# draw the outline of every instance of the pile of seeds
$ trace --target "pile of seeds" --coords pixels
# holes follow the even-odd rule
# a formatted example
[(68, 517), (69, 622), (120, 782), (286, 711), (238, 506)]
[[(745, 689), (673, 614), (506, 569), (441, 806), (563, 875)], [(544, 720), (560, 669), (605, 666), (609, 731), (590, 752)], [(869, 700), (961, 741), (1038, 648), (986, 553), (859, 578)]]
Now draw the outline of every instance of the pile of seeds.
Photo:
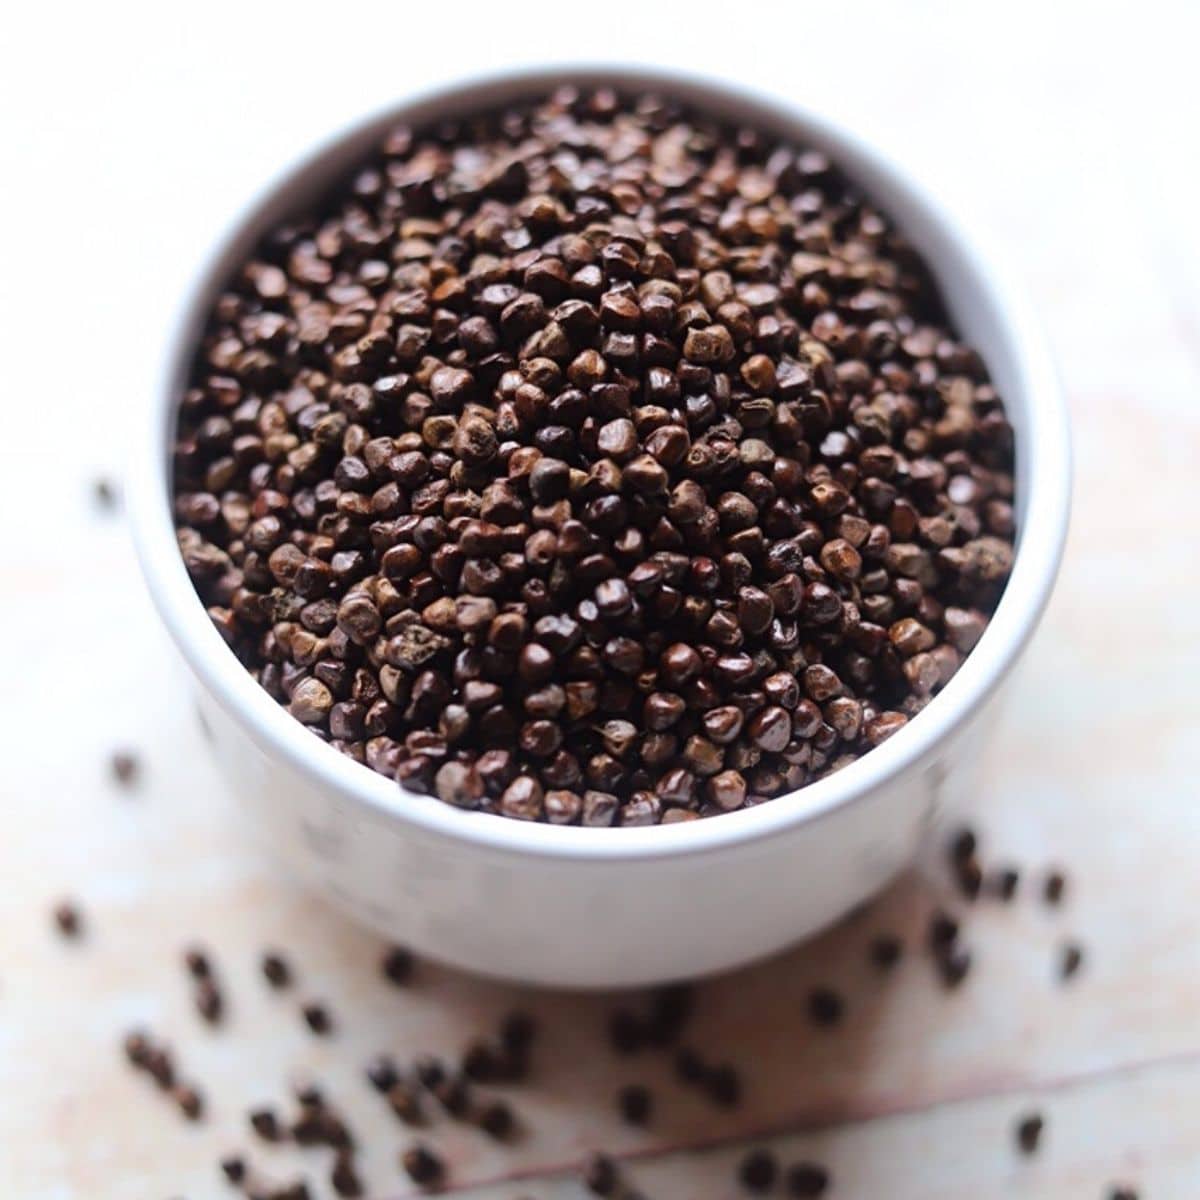
[(174, 497), (180, 552), (215, 625), (262, 686), (318, 736), (375, 770), (458, 806), (562, 824), (645, 825), (737, 810), (806, 784), (879, 744), (931, 700), (978, 640), (1013, 564), (1012, 431), (978, 354), (956, 339), (923, 263), (890, 224), (821, 154), (718, 122), (662, 98), (564, 89), (546, 99), (423, 130), (398, 129), (318, 210), (274, 229), (216, 299), (179, 412)]

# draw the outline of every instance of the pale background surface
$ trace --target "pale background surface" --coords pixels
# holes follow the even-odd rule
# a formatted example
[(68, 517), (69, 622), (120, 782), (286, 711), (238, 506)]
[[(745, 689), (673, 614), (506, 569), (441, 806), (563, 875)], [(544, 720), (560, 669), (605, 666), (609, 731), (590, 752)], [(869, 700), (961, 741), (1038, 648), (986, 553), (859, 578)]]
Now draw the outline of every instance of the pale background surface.
[[(1157, 1200), (1200, 1196), (1200, 941), (1195, 937), (1200, 849), (1196, 495), (1200, 458), (1200, 171), (1194, 53), (1200, 28), (1193, 5), (763, 5), (731, 6), (529, 6), (202, 5), (184, 20), (167, 6), (25, 7), (0, 27), (0, 128), (7, 172), (0, 205), (0, 310), (5, 422), (0, 438), (5, 832), (0, 847), (0, 1195), (26, 1198), (223, 1196), (216, 1157), (248, 1142), (242, 1113), (250, 1103), (284, 1098), (289, 1071), (315, 1068), (362, 1137), (372, 1196), (407, 1195), (395, 1154), (409, 1139), (359, 1077), (371, 1051), (456, 1050), (496, 1006), (519, 1001), (545, 1017), (535, 1085), (512, 1094), (530, 1132), (512, 1151), (499, 1152), (474, 1131), (439, 1121), (429, 1135), (454, 1158), (453, 1188), (477, 1200), (581, 1195), (572, 1167), (593, 1147), (635, 1156), (630, 1173), (650, 1197), (728, 1197), (742, 1142), (774, 1131), (787, 1160), (811, 1153), (831, 1165), (839, 1198), (902, 1200), (1100, 1197), (1119, 1179)], [(119, 468), (129, 431), (154, 383), (170, 315), (207, 248), (262, 183), (320, 135), (411, 90), (472, 70), (572, 55), (666, 63), (743, 78), (829, 110), (887, 145), (998, 245), (1032, 292), (1055, 344), (1074, 415), (1078, 461), (1076, 517), (1062, 582), (990, 759), (983, 805), (987, 847), (1036, 869), (1061, 859), (1073, 874), (1068, 904), (1050, 913), (1026, 891), (1015, 907), (981, 906), (969, 923), (978, 968), (959, 994), (942, 993), (918, 951), (881, 987), (864, 959), (869, 934), (890, 927), (917, 937), (929, 901), (916, 881), (805, 950), (704, 987), (691, 1040), (742, 1067), (747, 1098), (728, 1116), (675, 1084), (663, 1056), (612, 1059), (602, 1036), (610, 999), (517, 994), (427, 966), (404, 994), (378, 980), (379, 943), (278, 879), (251, 846), (207, 759), (185, 689), (139, 585), (122, 522), (93, 513), (87, 481)], [(168, 1037), (211, 1099), (211, 1120), (189, 1127), (119, 1061), (119, 1034), (141, 1020)], [(267, 995), (254, 970), (266, 944), (288, 946), (306, 995), (328, 998), (341, 1028), (322, 1043), (302, 1029), (294, 998)], [(212, 1034), (191, 1013), (178, 950), (194, 938), (212, 946), (233, 1003), (227, 1028)], [(820, 980), (845, 988), (852, 1010), (842, 1030), (812, 1033), (801, 1016), (807, 987)], [(622, 1128), (612, 1112), (615, 1087), (641, 1079), (655, 1086), (661, 1116), (646, 1134)], [(93, 927), (86, 946), (66, 947), (51, 935), (47, 909), (60, 894), (79, 895)], [(139, 746), (148, 765), (137, 797), (119, 797), (105, 773), (113, 744)], [(1012, 1119), (1033, 1104), (1048, 1115), (1043, 1154), (1021, 1162), (1012, 1150)], [(1054, 950), (1067, 935), (1087, 943), (1088, 964), (1068, 989), (1053, 983)], [(254, 1153), (268, 1167), (302, 1164), (324, 1196), (324, 1156)]]

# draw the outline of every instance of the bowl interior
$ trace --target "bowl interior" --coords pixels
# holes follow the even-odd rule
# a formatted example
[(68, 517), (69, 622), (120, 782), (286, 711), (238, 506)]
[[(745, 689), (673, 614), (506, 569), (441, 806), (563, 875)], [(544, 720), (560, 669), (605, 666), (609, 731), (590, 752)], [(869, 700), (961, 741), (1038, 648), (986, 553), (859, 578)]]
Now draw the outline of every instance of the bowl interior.
[[(1032, 631), (1053, 583), (1066, 531), (1070, 467), (1065, 413), (1049, 354), (1023, 302), (941, 206), (881, 153), (826, 118), (723, 85), (667, 73), (597, 68), (511, 74), (454, 87), (394, 107), (340, 135), (282, 178), (253, 206), (218, 252), (183, 311), (150, 428), (151, 441), (133, 463), (134, 518), (140, 556), (155, 602), (183, 653), (204, 684), (268, 754), (281, 755), (337, 790), (403, 820), (500, 850), (580, 856), (651, 856), (712, 850), (820, 816), (878, 786), (929, 751), (975, 709), (1002, 679)], [(353, 762), (311, 735), (255, 683), (212, 628), (176, 549), (171, 517), (169, 466), (175, 412), (211, 302), (224, 281), (274, 223), (303, 211), (377, 145), (385, 130), (398, 121), (419, 125), (543, 93), (567, 81), (584, 86), (608, 85), (623, 91), (661, 90), (718, 117), (758, 127), (789, 141), (823, 150), (897, 223), (927, 262), (959, 333), (982, 353), (1015, 428), (1017, 551), (1011, 579), (983, 638), (945, 689), (896, 735), (835, 775), (751, 809), (672, 826), (597, 830), (526, 823), (488, 814), (467, 813), (409, 792)]]

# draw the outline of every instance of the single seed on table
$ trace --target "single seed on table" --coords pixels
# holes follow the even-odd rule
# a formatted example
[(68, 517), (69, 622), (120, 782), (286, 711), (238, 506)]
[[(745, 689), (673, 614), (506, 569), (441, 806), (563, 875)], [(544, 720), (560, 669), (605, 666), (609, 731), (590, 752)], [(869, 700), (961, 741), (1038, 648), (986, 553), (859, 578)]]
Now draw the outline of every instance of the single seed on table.
[(193, 1087), (189, 1085), (179, 1085), (172, 1089), (172, 1095), (178, 1107), (185, 1117), (190, 1120), (198, 1120), (203, 1114), (203, 1100), (199, 1092)]
[(54, 921), (58, 930), (63, 937), (72, 940), (79, 938), (83, 930), (83, 922), (79, 908), (71, 901), (62, 901), (55, 905), (53, 912)]
[(507, 1014), (502, 1020), (499, 1031), (501, 1044), (509, 1053), (519, 1053), (525, 1051), (532, 1045), (536, 1032), (536, 1023), (530, 1015), (521, 1011), (514, 1011)]
[(943, 984), (949, 989), (954, 989), (961, 984), (969, 972), (972, 962), (970, 951), (956, 945), (948, 947), (937, 956), (937, 968)]
[(778, 1162), (770, 1151), (763, 1149), (749, 1151), (738, 1167), (738, 1178), (744, 1189), (757, 1193), (764, 1193), (772, 1190), (778, 1175)]
[(1059, 962), (1059, 974), (1062, 981), (1067, 981), (1077, 974), (1082, 965), (1084, 956), (1082, 947), (1077, 943), (1071, 942), (1061, 947)]
[(222, 994), (216, 984), (210, 978), (203, 978), (197, 983), (194, 1000), (197, 1011), (203, 1020), (210, 1024), (216, 1024), (220, 1021), (223, 1010)]
[(943, 911), (939, 911), (934, 913), (930, 919), (928, 930), (928, 939), (930, 947), (936, 951), (948, 949), (959, 937), (959, 924), (953, 917)]
[(1123, 1185), (1117, 1185), (1110, 1188), (1107, 1194), (1107, 1200), (1139, 1200), (1139, 1193), (1135, 1188)]
[(723, 1107), (735, 1107), (741, 1100), (741, 1084), (739, 1076), (733, 1067), (727, 1064), (721, 1064), (708, 1070), (703, 1081), (705, 1089), (713, 1102)]
[(1014, 868), (1004, 868), (993, 873), (990, 885), (991, 889), (999, 899), (1005, 902), (1011, 901), (1015, 896), (1018, 888), (1020, 876), (1018, 871)]
[(630, 1084), (621, 1088), (617, 1095), (618, 1108), (622, 1117), (628, 1124), (643, 1125), (649, 1120), (652, 1109), (652, 1095), (647, 1087), (637, 1084)]
[(1044, 1119), (1040, 1113), (1031, 1113), (1019, 1119), (1016, 1128), (1016, 1138), (1018, 1147), (1022, 1154), (1029, 1156), (1037, 1152), (1044, 1129)]
[(269, 1142), (277, 1142), (282, 1140), (283, 1132), (277, 1116), (274, 1111), (268, 1108), (253, 1109), (248, 1115), (249, 1123), (256, 1134), (263, 1140)]
[(186, 969), (193, 978), (199, 980), (211, 978), (211, 964), (206, 953), (202, 947), (192, 946), (185, 949), (184, 958)]
[(401, 1164), (412, 1181), (422, 1186), (428, 1186), (440, 1182), (444, 1175), (444, 1165), (441, 1159), (429, 1148), (423, 1144), (417, 1143), (405, 1150), (401, 1157)]
[(127, 787), (132, 785), (136, 780), (139, 773), (139, 761), (135, 754), (126, 750), (113, 751), (110, 761), (110, 768), (117, 783)]
[(895, 966), (900, 960), (903, 954), (903, 944), (899, 938), (894, 935), (882, 934), (872, 940), (870, 948), (871, 961), (880, 969), (887, 970)]
[(617, 1165), (613, 1159), (603, 1153), (595, 1153), (588, 1158), (583, 1167), (583, 1181), (586, 1188), (595, 1195), (605, 1197), (612, 1196), (618, 1187), (619, 1179)]
[(482, 1107), (477, 1117), (478, 1124), (483, 1131), (496, 1140), (504, 1140), (510, 1137), (515, 1129), (515, 1120), (510, 1107), (504, 1101), (494, 1101)]
[(414, 958), (411, 952), (405, 947), (396, 945), (390, 948), (385, 955), (382, 964), (382, 972), (389, 981), (399, 986), (409, 982), (413, 973), (414, 963)]
[(321, 1002), (306, 1002), (301, 1009), (306, 1024), (313, 1033), (319, 1036), (328, 1035), (332, 1030), (332, 1019), (326, 1007)]
[(230, 1155), (222, 1159), (220, 1163), (221, 1169), (228, 1181), (234, 1184), (240, 1184), (246, 1177), (246, 1165), (244, 1159), (236, 1155)]
[(690, 1084), (700, 1084), (704, 1082), (707, 1076), (708, 1068), (698, 1053), (689, 1048), (685, 1047), (678, 1051), (675, 1057), (675, 1073), (682, 1082)]
[(1046, 903), (1057, 906), (1062, 901), (1066, 886), (1066, 877), (1060, 870), (1053, 870), (1047, 874), (1044, 884), (1043, 893)]
[(808, 1162), (800, 1162), (789, 1167), (785, 1174), (785, 1190), (788, 1196), (806, 1198), (819, 1197), (825, 1194), (830, 1184), (830, 1174), (826, 1168), (816, 1163)]
[(355, 1168), (352, 1156), (349, 1152), (342, 1151), (337, 1154), (330, 1176), (330, 1183), (335, 1193), (341, 1197), (359, 1197), (364, 1193), (361, 1180)]
[(260, 962), (260, 968), (266, 980), (271, 987), (277, 989), (287, 988), (291, 981), (291, 971), (285, 959), (276, 952), (265, 952), (262, 956)]
[(825, 987), (818, 987), (811, 991), (808, 998), (808, 1008), (810, 1019), (819, 1026), (831, 1027), (840, 1023), (844, 1013), (844, 1001), (840, 993)]

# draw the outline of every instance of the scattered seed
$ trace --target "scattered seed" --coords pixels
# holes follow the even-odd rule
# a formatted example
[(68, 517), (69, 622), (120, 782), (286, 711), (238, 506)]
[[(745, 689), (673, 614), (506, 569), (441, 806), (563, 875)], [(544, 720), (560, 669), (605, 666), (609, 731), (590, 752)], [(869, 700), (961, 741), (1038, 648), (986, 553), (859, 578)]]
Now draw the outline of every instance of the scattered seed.
[(494, 1101), (482, 1107), (477, 1116), (477, 1120), (481, 1129), (496, 1140), (504, 1140), (510, 1137), (515, 1129), (515, 1120), (511, 1108), (502, 1101)]
[(619, 1091), (617, 1097), (618, 1108), (623, 1120), (632, 1125), (644, 1125), (649, 1121), (653, 1106), (652, 1095), (648, 1088), (639, 1084), (633, 1084), (622, 1087)]
[(931, 949), (936, 952), (945, 951), (954, 944), (959, 935), (959, 922), (947, 913), (939, 911), (934, 913), (930, 920), (928, 930), (928, 941)]
[(962, 947), (955, 946), (949, 948), (940, 954), (937, 959), (938, 972), (943, 983), (947, 989), (957, 988), (963, 981), (969, 972), (972, 961), (970, 952)]
[(344, 1150), (337, 1154), (330, 1176), (330, 1184), (337, 1195), (343, 1197), (359, 1197), (364, 1193), (361, 1180), (355, 1168), (352, 1155)]
[(388, 1103), (393, 1112), (400, 1120), (409, 1125), (421, 1124), (423, 1117), (420, 1101), (416, 1092), (406, 1080), (396, 1078), (386, 1090)]
[(744, 1188), (755, 1193), (765, 1193), (773, 1188), (778, 1175), (778, 1163), (773, 1154), (764, 1149), (752, 1150), (742, 1159), (738, 1171), (738, 1178)]
[(1083, 964), (1084, 954), (1082, 947), (1077, 943), (1071, 942), (1063, 946), (1060, 953), (1059, 970), (1060, 978), (1064, 981), (1071, 979), (1079, 970)]
[(221, 1159), (220, 1166), (222, 1171), (229, 1182), (236, 1185), (242, 1183), (246, 1176), (246, 1166), (245, 1161), (241, 1156), (231, 1155)]
[(331, 1033), (333, 1026), (332, 1019), (326, 1007), (321, 1002), (308, 1002), (303, 1005), (302, 1010), (304, 1019), (309, 1029), (316, 1035), (325, 1036)]
[(845, 1005), (841, 994), (827, 987), (819, 987), (810, 991), (808, 999), (808, 1010), (811, 1021), (820, 1027), (830, 1027), (838, 1025), (843, 1018)]
[(416, 1143), (403, 1152), (401, 1159), (402, 1166), (412, 1181), (423, 1187), (427, 1187), (439, 1183), (444, 1175), (444, 1165), (440, 1157), (424, 1144)]
[(637, 1014), (628, 1009), (617, 1009), (609, 1019), (609, 1036), (612, 1046), (618, 1053), (625, 1054), (633, 1053), (642, 1048), (646, 1040), (643, 1023)]
[(184, 956), (185, 965), (189, 973), (193, 978), (198, 980), (211, 978), (211, 965), (206, 953), (202, 948), (193, 946), (186, 949)]
[(708, 1068), (696, 1051), (688, 1048), (681, 1048), (675, 1056), (675, 1073), (682, 1082), (695, 1085), (703, 1083), (707, 1077)]
[(882, 970), (889, 970), (898, 964), (903, 954), (903, 943), (897, 936), (889, 934), (882, 934), (873, 939), (870, 948), (870, 957), (873, 964)]
[(516, 1011), (506, 1015), (500, 1026), (500, 1039), (502, 1047), (510, 1054), (523, 1054), (529, 1049), (533, 1042), (536, 1032), (536, 1025), (532, 1017), (527, 1013)]
[(215, 983), (209, 978), (201, 978), (197, 984), (194, 996), (195, 1005), (198, 1013), (204, 1021), (210, 1024), (218, 1024), (223, 1012), (223, 1001), (221, 992)]
[(414, 957), (407, 948), (399, 946), (393, 946), (386, 952), (382, 965), (382, 972), (389, 981), (399, 986), (406, 984), (410, 981), (414, 967)]
[(821, 1165), (810, 1162), (801, 1162), (789, 1167), (785, 1175), (785, 1190), (789, 1196), (809, 1198), (822, 1196), (829, 1187), (830, 1179), (829, 1171)]
[(1066, 877), (1060, 870), (1052, 870), (1045, 878), (1043, 893), (1045, 901), (1048, 905), (1057, 906), (1062, 902), (1066, 887)]
[(959, 831), (952, 840), (950, 848), (950, 855), (952, 863), (958, 865), (974, 858), (977, 850), (977, 836), (971, 828), (967, 827)]
[(81, 938), (83, 930), (83, 922), (80, 910), (73, 901), (65, 900), (58, 903), (53, 911), (54, 922), (60, 934), (66, 939), (73, 940)]
[(189, 1120), (198, 1120), (203, 1114), (203, 1101), (202, 1097), (196, 1088), (190, 1085), (177, 1085), (172, 1091), (172, 1095), (181, 1112)]
[(266, 1107), (253, 1110), (248, 1114), (249, 1122), (253, 1130), (262, 1140), (274, 1143), (282, 1140), (283, 1132), (278, 1117), (272, 1109)]
[(1037, 1152), (1044, 1129), (1044, 1119), (1040, 1113), (1032, 1113), (1021, 1118), (1016, 1127), (1016, 1138), (1018, 1147), (1021, 1153), (1027, 1156), (1031, 1156)]
[(123, 787), (130, 787), (136, 782), (140, 772), (140, 761), (133, 752), (126, 750), (119, 750), (112, 753), (110, 761), (110, 768), (115, 781)]
[(285, 959), (277, 952), (269, 951), (263, 953), (260, 962), (260, 968), (265, 979), (272, 988), (281, 989), (288, 987), (292, 978), (290, 969)]
[(991, 881), (991, 889), (998, 898), (1005, 902), (1011, 901), (1017, 893), (1020, 876), (1018, 870), (1010, 867), (998, 870), (993, 875)]
[(1115, 1185), (1109, 1189), (1107, 1194), (1108, 1200), (1139, 1200), (1139, 1193), (1135, 1188), (1125, 1185)]
[(601, 1153), (595, 1153), (585, 1162), (583, 1170), (583, 1180), (585, 1187), (595, 1195), (606, 1197), (613, 1195), (617, 1188), (619, 1180), (619, 1175), (615, 1160)]
[(704, 1086), (711, 1099), (717, 1104), (723, 1107), (734, 1107), (741, 1101), (741, 1083), (739, 1075), (731, 1065), (721, 1064), (708, 1070), (704, 1079)]

